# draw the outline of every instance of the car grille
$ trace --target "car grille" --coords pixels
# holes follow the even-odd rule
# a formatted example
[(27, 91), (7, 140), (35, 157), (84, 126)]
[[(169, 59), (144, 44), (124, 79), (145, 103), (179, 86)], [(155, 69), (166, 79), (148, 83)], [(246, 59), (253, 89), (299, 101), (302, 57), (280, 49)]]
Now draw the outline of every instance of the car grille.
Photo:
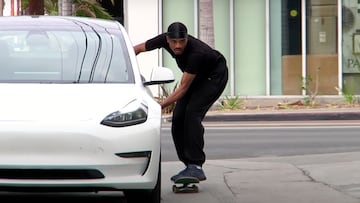
[(100, 171), (96, 170), (88, 170), (90, 169), (85, 170), (77, 169), (73, 170), (55, 169), (0, 169), (0, 178), (5, 179), (97, 179), (104, 178), (104, 176)]

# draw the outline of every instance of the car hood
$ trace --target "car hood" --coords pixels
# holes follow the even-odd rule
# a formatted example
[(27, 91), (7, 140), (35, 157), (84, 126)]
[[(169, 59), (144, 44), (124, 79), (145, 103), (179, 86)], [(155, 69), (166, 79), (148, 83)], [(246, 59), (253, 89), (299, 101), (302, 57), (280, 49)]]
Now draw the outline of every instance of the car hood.
[(101, 120), (106, 116), (113, 112), (120, 110), (128, 103), (138, 98), (143, 99), (138, 96), (142, 90), (134, 85), (104, 84), (19, 84), (0, 84), (0, 93), (1, 97), (0, 104), (0, 121), (37, 121), (41, 120), (52, 121), (91, 120)]

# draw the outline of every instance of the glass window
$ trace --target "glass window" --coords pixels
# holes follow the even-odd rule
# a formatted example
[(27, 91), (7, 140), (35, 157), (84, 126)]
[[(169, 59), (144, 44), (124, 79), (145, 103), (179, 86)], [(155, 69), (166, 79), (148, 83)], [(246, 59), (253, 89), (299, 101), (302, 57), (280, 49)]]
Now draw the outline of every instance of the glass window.
[[(303, 94), (302, 89), (308, 95), (328, 95), (339, 94), (336, 88), (338, 85), (338, 69), (337, 25), (337, 0), (309, 0), (305, 1), (306, 15), (304, 18), (302, 9), (303, 5), (301, 0), (282, 0), (282, 89), (284, 95), (299, 95)], [(306, 32), (303, 31), (302, 22), (303, 19), (306, 19)], [(306, 43), (306, 56), (303, 55), (303, 39)], [(302, 63), (306, 60), (306, 64)]]
[(282, 31), (282, 69), (281, 73), (282, 77), (282, 89), (283, 95), (301, 95), (302, 93), (301, 89), (302, 83), (302, 25), (302, 19), (301, 15), (302, 11), (301, 6), (301, 0), (282, 0)]
[(343, 19), (342, 25), (343, 31), (342, 36), (343, 36), (342, 40), (343, 44), (342, 50), (343, 56), (342, 55), (343, 85), (343, 89), (349, 94), (360, 94), (360, 85), (359, 87), (360, 79), (360, 25), (360, 17), (359, 12), (360, 2), (357, 0), (349, 0), (343, 1), (342, 10), (342, 21)]
[(337, 95), (338, 93), (336, 88), (338, 85), (338, 65), (337, 42), (337, 0), (307, 0), (306, 22), (307, 26), (306, 40), (307, 54), (306, 75), (305, 81), (307, 82), (306, 91), (307, 95), (315, 94), (324, 95)]

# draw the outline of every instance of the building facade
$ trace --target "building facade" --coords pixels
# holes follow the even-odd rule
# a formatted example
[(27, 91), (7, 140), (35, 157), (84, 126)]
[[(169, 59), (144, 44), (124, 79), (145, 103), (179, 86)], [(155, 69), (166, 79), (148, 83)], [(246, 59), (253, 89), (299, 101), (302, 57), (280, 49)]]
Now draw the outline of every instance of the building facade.
[(0, 0), (0, 16), (15, 16), (20, 15), (20, 5), (21, 1), (19, 0)]
[[(360, 1), (356, 0), (211, 0), (212, 6), (212, 25), (201, 24), (213, 32), (214, 42), (214, 48), (223, 53), (227, 59), (230, 77), (224, 95), (235, 96), (282, 96), (295, 95), (302, 96), (311, 94), (324, 95), (341, 95), (345, 90), (355, 95), (360, 95)], [(186, 24), (190, 34), (199, 37), (199, 31), (205, 28), (200, 26), (201, 0), (124, 0), (124, 24), (130, 35), (133, 45), (140, 43), (165, 31), (171, 22), (180, 21)], [(141, 70), (145, 77), (150, 77), (151, 68), (157, 66), (164, 66), (173, 69), (178, 80), (181, 75), (175, 62), (167, 52), (162, 50), (156, 50), (138, 55), (138, 60)], [(3, 15), (18, 15), (20, 0), (5, 0)], [(159, 92), (159, 87), (152, 87), (154, 92)]]
[[(213, 0), (213, 13), (215, 48), (222, 52), (226, 57), (230, 71), (230, 79), (224, 95), (252, 96), (293, 95), (306, 95), (314, 93), (321, 95), (340, 95), (345, 89), (355, 95), (360, 94), (360, 6), (359, 0)], [(164, 31), (172, 21), (183, 21), (188, 27), (191, 35), (199, 36), (199, 0), (127, 0), (125, 4), (125, 24), (134, 43), (139, 43)], [(176, 65), (170, 55), (162, 51), (155, 51), (138, 57), (141, 67), (160, 65), (172, 68), (180, 76), (176, 69)]]

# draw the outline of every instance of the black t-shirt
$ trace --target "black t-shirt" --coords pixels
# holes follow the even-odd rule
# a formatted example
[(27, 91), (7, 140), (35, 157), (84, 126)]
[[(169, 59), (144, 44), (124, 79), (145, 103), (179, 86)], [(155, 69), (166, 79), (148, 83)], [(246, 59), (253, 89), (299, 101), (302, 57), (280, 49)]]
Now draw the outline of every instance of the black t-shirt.
[(159, 48), (165, 48), (172, 56), (176, 61), (178, 66), (182, 72), (186, 72), (192, 74), (196, 74), (198, 79), (202, 78), (206, 78), (215, 76), (220, 72), (224, 72), (218, 69), (226, 68), (226, 62), (223, 66), (219, 66), (219, 61), (223, 61), (224, 63), (225, 59), (221, 53), (213, 49), (205, 43), (197, 39), (190, 35), (188, 35), (188, 40), (187, 45), (184, 51), (181, 55), (175, 55), (168, 45), (166, 38), (166, 34), (164, 33), (146, 41), (145, 45), (146, 51), (153, 50)]

